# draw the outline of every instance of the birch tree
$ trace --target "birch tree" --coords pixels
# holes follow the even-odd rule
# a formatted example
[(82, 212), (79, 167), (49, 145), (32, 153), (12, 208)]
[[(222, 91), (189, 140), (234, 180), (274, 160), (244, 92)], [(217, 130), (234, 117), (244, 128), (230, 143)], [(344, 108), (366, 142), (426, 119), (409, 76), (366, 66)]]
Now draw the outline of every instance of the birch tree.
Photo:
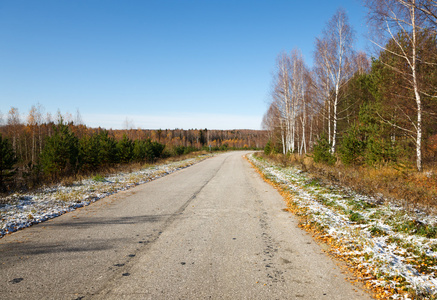
[[(279, 127), (278, 124), (279, 116), (277, 108), (274, 103), (271, 103), (268, 109), (264, 115), (262, 121), (262, 129), (267, 131), (268, 135), (268, 140), (273, 140), (277, 131)], [(277, 142), (275, 139), (273, 142)]]
[[(384, 33), (379, 41), (373, 39), (372, 42), (384, 51), (404, 61), (407, 66), (407, 73), (386, 63), (387, 66), (392, 67), (393, 71), (401, 73), (405, 78), (408, 84), (408, 88), (413, 94), (412, 99), (415, 103), (416, 117), (413, 119), (409, 118), (413, 129), (402, 127), (386, 119), (382, 121), (389, 123), (393, 126), (406, 132), (414, 135), (416, 150), (416, 166), (418, 171), (422, 171), (422, 97), (420, 87), (418, 69), (420, 63), (421, 63), (419, 55), (420, 46), (418, 40), (419, 33), (424, 23), (423, 16), (420, 16), (417, 6), (420, 0), (367, 0), (366, 5), (369, 9), (369, 23), (376, 29)], [(388, 48), (384, 45), (387, 40), (391, 41), (396, 46)], [(403, 42), (407, 39), (407, 43)]]
[(32, 106), (27, 117), (27, 126), (29, 127), (31, 135), (31, 162), (33, 166), (36, 162), (37, 153), (36, 150), (37, 146), (36, 145), (36, 133), (38, 124), (37, 109), (35, 106)]
[(12, 139), (12, 146), (15, 153), (20, 153), (19, 144), (20, 133), (19, 128), (21, 125), (20, 115), (18, 109), (12, 106), (8, 114), (7, 120), (7, 124), (11, 133)]
[[(294, 49), (291, 54), (292, 68), (292, 99), (294, 99), (293, 104), (294, 102), (293, 110), (294, 118), (299, 120), (300, 126), (300, 144), (298, 147), (298, 151), (300, 155), (307, 152), (306, 136), (307, 124), (307, 107), (308, 101), (307, 97), (308, 95), (307, 91), (308, 87), (309, 72), (307, 67), (306, 67), (304, 59), (300, 50)], [(294, 131), (296, 132), (296, 128)]]
[(303, 153), (307, 153), (307, 151), (311, 151), (314, 143), (314, 132), (316, 128), (317, 117), (320, 111), (320, 107), (318, 101), (316, 85), (315, 78), (315, 73), (309, 70), (305, 64), (305, 78), (304, 76), (305, 84), (304, 107), (305, 119), (305, 145), (301, 148), (303, 148)]
[[(338, 118), (338, 107), (341, 100), (340, 95), (341, 88), (351, 76), (351, 63), (353, 52), (354, 35), (346, 13), (343, 9), (338, 9), (326, 26), (321, 38), (316, 39), (317, 55), (320, 55), (319, 61), (330, 82), (325, 86), (326, 90), (326, 96), (328, 96), (328, 88), (333, 90), (332, 103), (332, 129), (331, 152), (334, 153), (336, 145)], [(329, 119), (331, 114), (329, 110)], [(330, 104), (328, 110), (331, 109)]]
[[(298, 152), (300, 154), (306, 153), (308, 149), (308, 139), (312, 139), (313, 121), (314, 107), (318, 107), (312, 104), (312, 97), (313, 81), (312, 76), (306, 65), (302, 54), (300, 50), (296, 48), (291, 51), (290, 55), (283, 53), (278, 56), (276, 64), (278, 69), (274, 76), (272, 94), (272, 100), (263, 120), (263, 126), (271, 131), (270, 137), (279, 137), (279, 142), (282, 146), (282, 154)], [(275, 139), (275, 145), (277, 140)]]
[(332, 133), (331, 135), (332, 121), (332, 90), (333, 92), (332, 82), (330, 79), (330, 66), (328, 58), (328, 48), (327, 41), (322, 39), (316, 38), (315, 46), (316, 48), (314, 56), (315, 68), (314, 66), (315, 73), (317, 76), (317, 89), (319, 101), (321, 108), (323, 123), (326, 122), (326, 126), (328, 134), (328, 141), (331, 146), (331, 141)]
[[(420, 14), (424, 17), (425, 17), (423, 20), (427, 21), (427, 25), (433, 28), (435, 32), (437, 29), (437, 1), (435, 0), (416, 0), (413, 5), (417, 10), (416, 14)], [(410, 1), (399, 1), (406, 3)]]
[(273, 98), (273, 102), (279, 114), (279, 123), (281, 134), (281, 140), (283, 151), (283, 155), (290, 151), (293, 152), (295, 145), (295, 116), (293, 111), (294, 107), (291, 91), (291, 83), (292, 85), (290, 74), (290, 59), (288, 55), (282, 52), (277, 59), (277, 73), (274, 80)]

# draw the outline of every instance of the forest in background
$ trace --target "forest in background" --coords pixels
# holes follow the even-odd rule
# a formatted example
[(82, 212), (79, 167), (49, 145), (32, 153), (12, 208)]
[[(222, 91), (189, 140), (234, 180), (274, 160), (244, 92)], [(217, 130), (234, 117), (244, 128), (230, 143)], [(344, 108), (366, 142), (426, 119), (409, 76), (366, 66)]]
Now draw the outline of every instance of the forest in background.
[(368, 10), (368, 23), (373, 30), (372, 41), (376, 49), (374, 57), (369, 57), (363, 52), (354, 50), (354, 32), (349, 23), (347, 13), (340, 8), (329, 21), (319, 37), (315, 38), (314, 65), (311, 69), (307, 66), (299, 49), (294, 49), (289, 53), (278, 54), (272, 88), (270, 105), (263, 119), (263, 128), (270, 132), (266, 153), (299, 154), (311, 153), (315, 161), (332, 165), (339, 162), (344, 165), (363, 166), (402, 165), (413, 166), (421, 172), (424, 165), (433, 166), (437, 161), (437, 53), (436, 40), (437, 18), (437, 1), (365, 0), (365, 5)]
[(42, 184), (53, 183), (72, 179), (79, 175), (95, 174), (110, 170), (114, 171), (121, 165), (152, 163), (159, 159), (184, 155), (197, 151), (221, 151), (243, 149), (263, 149), (266, 143), (265, 131), (249, 130), (167, 129), (150, 130), (142, 129), (108, 130), (101, 128), (89, 128), (83, 124), (78, 110), (75, 117), (68, 113), (63, 115), (59, 111), (54, 118), (50, 113), (45, 114), (42, 105), (32, 106), (26, 117), (22, 117), (17, 108), (12, 107), (5, 117), (0, 115), (0, 192), (6, 192), (17, 189), (23, 189), (36, 188)]

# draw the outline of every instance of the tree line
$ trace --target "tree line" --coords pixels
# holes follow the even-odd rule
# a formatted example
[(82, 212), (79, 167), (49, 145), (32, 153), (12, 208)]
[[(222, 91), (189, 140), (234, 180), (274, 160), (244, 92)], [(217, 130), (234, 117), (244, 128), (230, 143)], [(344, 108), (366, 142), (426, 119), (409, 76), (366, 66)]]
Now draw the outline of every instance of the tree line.
[(319, 37), (315, 38), (314, 64), (311, 69), (306, 65), (300, 50), (295, 49), (291, 52), (278, 55), (272, 88), (270, 105), (263, 119), (263, 127), (269, 131), (269, 141), (266, 152), (293, 153), (303, 154), (312, 152), (315, 160), (332, 164), (339, 158), (345, 165), (375, 165), (394, 162), (413, 162), (418, 171), (422, 171), (424, 162), (435, 162), (437, 158), (437, 47), (436, 41), (437, 17), (437, 1), (401, 0), (365, 0), (365, 5), (368, 10), (368, 24), (374, 29), (372, 42), (376, 47), (375, 56), (370, 58), (363, 52), (354, 50), (354, 32), (349, 23), (347, 13), (340, 8), (328, 22)]
[(26, 118), (22, 118), (17, 108), (11, 107), (5, 119), (0, 113), (0, 193), (14, 189), (33, 188), (45, 183), (53, 183), (58, 182), (65, 178), (83, 174), (95, 173), (115, 166), (133, 163), (153, 162), (160, 158), (183, 155), (194, 151), (203, 150), (213, 151), (239, 149), (260, 149), (264, 147), (265, 141), (263, 132), (254, 130), (219, 130), (197, 129), (152, 130), (134, 129), (117, 130), (97, 128), (89, 128), (83, 124), (79, 111), (74, 118), (71, 114), (62, 115), (59, 111), (55, 118), (49, 113), (44, 115), (42, 106), (38, 105), (31, 108)]

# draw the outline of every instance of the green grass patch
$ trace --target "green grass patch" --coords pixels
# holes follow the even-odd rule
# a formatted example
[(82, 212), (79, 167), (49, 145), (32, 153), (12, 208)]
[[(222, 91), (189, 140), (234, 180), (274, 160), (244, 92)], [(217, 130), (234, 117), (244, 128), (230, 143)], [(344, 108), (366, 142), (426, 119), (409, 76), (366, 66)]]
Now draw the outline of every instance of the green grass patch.
[(98, 174), (93, 177), (93, 181), (100, 182), (104, 182), (106, 181), (105, 177), (99, 174)]
[(366, 222), (366, 221), (363, 216), (359, 213), (358, 212), (350, 211), (349, 214), (349, 220), (352, 222), (359, 224), (365, 224)]
[(379, 220), (380, 219), (386, 215), (384, 211), (382, 210), (376, 210), (376, 211), (372, 213), (369, 217), (369, 219), (375, 220)]
[(322, 204), (326, 206), (332, 207), (333, 206), (336, 204), (335, 201), (332, 200), (323, 196), (324, 195), (317, 194), (319, 195), (315, 195), (315, 199)]
[(436, 238), (437, 236), (437, 227), (431, 225), (425, 224), (416, 220), (407, 220), (409, 221), (405, 221), (393, 224), (393, 230), (397, 232), (400, 232), (422, 236), (428, 238)]
[(374, 236), (384, 236), (388, 234), (381, 228), (379, 226), (373, 225), (369, 230), (373, 237)]
[(351, 198), (349, 199), (348, 200), (348, 205), (354, 210), (365, 210), (370, 208), (374, 208), (377, 206), (375, 205), (362, 200), (358, 200)]
[(317, 178), (314, 178), (309, 180), (304, 183), (304, 187), (315, 187), (317, 188), (322, 186), (322, 184), (321, 180)]

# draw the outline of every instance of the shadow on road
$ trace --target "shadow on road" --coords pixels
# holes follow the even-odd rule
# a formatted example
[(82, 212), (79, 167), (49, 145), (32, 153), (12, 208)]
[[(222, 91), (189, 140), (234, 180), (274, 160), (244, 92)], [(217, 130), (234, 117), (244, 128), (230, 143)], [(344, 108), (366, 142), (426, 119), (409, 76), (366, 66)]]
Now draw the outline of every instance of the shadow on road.
[[(43, 240), (38, 240), (32, 239), (28, 241), (18, 240), (14, 240), (7, 243), (0, 244), (0, 254), (1, 260), (6, 260), (13, 257), (47, 254), (82, 252), (91, 252), (107, 250), (115, 248), (124, 243), (132, 243), (132, 241), (137, 239), (133, 234), (129, 236), (119, 237), (118, 232), (126, 232), (126, 230), (119, 227), (124, 225), (136, 227), (131, 229), (137, 231), (142, 224), (162, 223), (175, 215), (167, 214), (162, 215), (151, 215), (103, 218), (101, 217), (69, 220), (64, 222), (47, 222), (38, 225), (51, 232), (49, 235), (63, 237), (61, 236), (70, 235), (69, 230), (73, 231), (80, 228), (82, 234), (76, 238), (76, 243), (70, 240), (66, 241), (60, 237), (57, 241), (48, 243)], [(113, 235), (103, 238), (92, 237), (93, 233), (100, 231), (102, 226), (106, 228), (114, 226)], [(132, 231), (128, 229), (127, 232)]]
[(79, 218), (72, 221), (66, 222), (62, 222), (44, 223), (44, 227), (53, 227), (51, 228), (59, 227), (66, 228), (70, 227), (74, 228), (81, 227), (87, 228), (88, 227), (102, 226), (113, 225), (126, 225), (150, 223), (155, 223), (163, 221), (172, 216), (171, 214), (164, 214), (162, 215), (149, 215), (137, 216), (115, 217), (106, 218), (98, 217), (94, 217), (90, 218), (88, 217), (83, 220)]

